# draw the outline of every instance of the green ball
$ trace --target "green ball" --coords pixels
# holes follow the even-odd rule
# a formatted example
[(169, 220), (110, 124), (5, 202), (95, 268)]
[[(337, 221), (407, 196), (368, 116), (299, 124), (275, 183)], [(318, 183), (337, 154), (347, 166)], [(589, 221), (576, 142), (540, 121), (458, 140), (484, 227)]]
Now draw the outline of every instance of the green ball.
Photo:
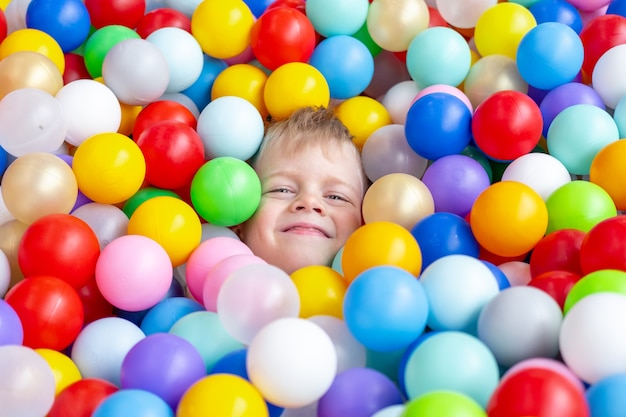
[(584, 276), (577, 282), (574, 285), (568, 293), (564, 305), (563, 310), (565, 314), (579, 301), (586, 296), (600, 292), (611, 292), (626, 295), (626, 272), (618, 270), (606, 269), (592, 272)]
[(251, 217), (259, 206), (261, 198), (261, 183), (254, 169), (245, 161), (232, 157), (217, 157), (205, 163), (195, 174), (191, 184), (190, 193), (192, 204), (198, 214), (208, 222), (215, 225), (228, 227), (242, 223)]
[(106, 55), (112, 47), (123, 40), (132, 39), (139, 39), (140, 35), (135, 31), (127, 27), (120, 25), (109, 25), (96, 30), (89, 37), (84, 44), (83, 52), (86, 69), (93, 78), (99, 78), (102, 74), (102, 65)]
[(144, 202), (154, 197), (163, 196), (169, 196), (181, 199), (179, 195), (174, 192), (170, 190), (153, 187), (146, 187), (139, 190), (124, 203), (122, 210), (126, 215), (129, 219), (137, 208)]
[(548, 210), (548, 225), (546, 234), (563, 229), (574, 229), (587, 232), (599, 222), (617, 215), (617, 210), (615, 204), (609, 194), (601, 187), (588, 181), (576, 180), (565, 184), (556, 189), (546, 200), (546, 206)]
[(454, 391), (431, 391), (416, 398), (408, 402), (400, 417), (487, 417), (487, 414), (479, 404), (467, 395)]

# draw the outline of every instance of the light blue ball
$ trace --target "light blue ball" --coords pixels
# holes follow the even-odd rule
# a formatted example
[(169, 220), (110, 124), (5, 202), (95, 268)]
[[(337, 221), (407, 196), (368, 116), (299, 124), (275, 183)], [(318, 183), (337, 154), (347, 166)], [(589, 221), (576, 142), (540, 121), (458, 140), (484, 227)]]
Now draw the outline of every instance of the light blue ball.
[(521, 77), (530, 85), (539, 89), (550, 90), (569, 82), (575, 79), (582, 67), (584, 56), (584, 50), (582, 42), (577, 33), (568, 25), (558, 22), (546, 22), (536, 26), (526, 33), (520, 42), (517, 50), (516, 61)]
[(306, 14), (317, 33), (327, 38), (338, 35), (351, 35), (357, 32), (366, 21), (369, 8), (369, 0), (344, 0), (340, 1), (332, 0), (306, 0), (305, 7)]
[(470, 397), (485, 408), (492, 394), (499, 382), (499, 370), (497, 362), (494, 356), (486, 345), (476, 337), (463, 332), (453, 331), (437, 332), (419, 344), (410, 355), (403, 373), (404, 382), (409, 400), (413, 399), (431, 391), (446, 390), (460, 392)]
[(365, 45), (353, 36), (339, 35), (322, 40), (315, 48), (310, 58), (309, 63), (321, 72), (329, 86), (331, 97), (337, 99), (347, 99), (358, 95), (366, 89), (372, 80), (374, 72), (374, 58)]
[(152, 393), (141, 389), (124, 389), (114, 393), (104, 399), (93, 412), (92, 417), (174, 417), (174, 412), (163, 399)]
[[(618, 128), (620, 138), (626, 138), (626, 96), (623, 96), (618, 102), (614, 110), (613, 114), (613, 118)], [(2, 173), (1, 163), (0, 161), (0, 171)], [(3, 158), (0, 155), (0, 160)], [(0, 149), (0, 153), (2, 152)]]
[(407, 50), (406, 63), (409, 74), (420, 89), (433, 85), (440, 84), (455, 86), (461, 84), (468, 74), (471, 64), (471, 52), (468, 42), (454, 29), (439, 26), (426, 29), (417, 34), (411, 41)]
[(619, 132), (615, 121), (607, 111), (596, 106), (588, 104), (578, 104), (567, 108), (556, 115), (551, 124), (547, 134), (547, 144), (548, 152), (562, 163), (571, 174), (578, 175), (588, 175), (592, 161), (600, 150), (610, 143), (619, 140)]
[(626, 392), (626, 373), (619, 373), (604, 378), (596, 382), (588, 388), (585, 395), (592, 417), (623, 417), (626, 409), (626, 397), (623, 392)]

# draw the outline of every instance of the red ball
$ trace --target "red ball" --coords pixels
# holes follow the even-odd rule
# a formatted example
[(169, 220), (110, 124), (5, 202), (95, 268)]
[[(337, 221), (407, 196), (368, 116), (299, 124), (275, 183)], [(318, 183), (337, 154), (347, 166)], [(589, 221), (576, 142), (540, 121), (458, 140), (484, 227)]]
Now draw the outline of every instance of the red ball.
[(579, 35), (584, 49), (584, 57), (582, 66), (582, 70), (586, 77), (591, 78), (595, 66), (600, 57), (611, 48), (618, 45), (626, 43), (626, 17), (614, 14), (604, 14), (591, 19), (581, 31)]
[(148, 183), (156, 187), (166, 189), (176, 189), (182, 187), (191, 182), (195, 174), (205, 161), (204, 145), (198, 133), (186, 123), (173, 121), (156, 124), (147, 128), (135, 139), (144, 156), (146, 164), (146, 179)]
[(12, 287), (5, 296), (5, 301), (14, 309), (21, 321), (24, 331), (24, 345), (33, 348), (46, 348), (61, 351), (69, 346), (76, 339), (84, 323), (84, 313), (82, 303), (77, 291), (64, 281), (58, 278), (50, 276), (37, 276), (24, 279)]
[(253, 54), (261, 64), (270, 70), (274, 70), (284, 64), (291, 62), (308, 62), (314, 50), (316, 43), (316, 33), (312, 24), (304, 14), (291, 7), (279, 7), (266, 10), (253, 25), (250, 34), (250, 43)]
[(472, 131), (476, 146), (492, 159), (503, 161), (513, 160), (532, 151), (537, 145), (542, 136), (543, 120), (539, 106), (527, 95), (518, 91), (506, 90), (493, 93), (477, 107), (472, 118)]
[(177, 10), (169, 8), (157, 8), (144, 15), (139, 21), (136, 28), (136, 32), (144, 39), (148, 37), (153, 32), (159, 29), (167, 27), (176, 27), (191, 33), (191, 19), (183, 13)]
[(448, 27), (450, 26), (446, 20), (442, 17), (440, 13), (436, 8), (428, 6), (429, 18), (429, 23), (428, 27)]
[(85, 325), (102, 318), (114, 316), (113, 306), (104, 298), (97, 286), (97, 282), (94, 277), (84, 286), (78, 290), (78, 294), (82, 302), (84, 313), (84, 323)]
[(8, 30), (8, 26), (7, 24), (6, 17), (3, 10), (1, 8), (0, 11), (0, 42), (2, 42), (5, 38), (7, 34)]
[(558, 303), (562, 311), (568, 294), (571, 289), (580, 279), (581, 275), (569, 271), (555, 270), (542, 273), (532, 278), (528, 285), (542, 290), (548, 294)]
[(487, 416), (492, 417), (533, 416), (544, 417), (552, 416), (589, 417), (589, 411), (584, 394), (577, 385), (565, 376), (553, 370), (541, 368), (524, 368), (502, 379), (490, 398), (486, 408)]
[(85, 64), (84, 57), (81, 55), (69, 52), (64, 54), (65, 58), (65, 69), (63, 75), (63, 81), (64, 85), (76, 80), (81, 79), (92, 79), (92, 77), (89, 73), (87, 69)]
[(110, 382), (102, 379), (94, 378), (86, 378), (77, 381), (71, 384), (58, 393), (52, 406), (47, 416), (50, 417), (91, 417), (94, 411), (101, 403), (105, 399), (112, 394), (118, 391), (118, 387)]
[(133, 29), (135, 28), (145, 12), (146, 4), (146, 0), (84, 0), (84, 3), (89, 13), (92, 26), (98, 29), (110, 25), (121, 25)]
[(598, 270), (605, 269), (612, 269), (626, 271), (626, 215), (620, 215), (603, 220), (598, 223), (588, 231), (580, 247), (580, 262), (582, 271), (585, 275)]
[(77, 289), (83, 286), (94, 276), (97, 261), (100, 254), (100, 246), (97, 236), (87, 223), (75, 216), (58, 213), (44, 216), (32, 223), (26, 230), (23, 235), (18, 248), (18, 261), (20, 269), (25, 277), (41, 275), (50, 275), (63, 280)]
[(132, 135), (134, 139), (138, 138), (144, 129), (158, 123), (167, 122), (179, 121), (187, 124), (194, 129), (197, 127), (197, 121), (193, 113), (186, 107), (182, 104), (171, 100), (160, 100), (149, 104), (140, 110), (134, 122)]
[(580, 230), (574, 229), (561, 229), (550, 233), (543, 237), (535, 246), (532, 252), (529, 260), (531, 277), (535, 277), (546, 272), (557, 270), (567, 271), (572, 272), (578, 275), (583, 275), (580, 260), (580, 249), (586, 233)]
[(265, 11), (270, 10), (275, 8), (286, 7), (292, 8), (299, 11), (304, 14), (306, 14), (306, 0), (276, 0), (267, 6)]

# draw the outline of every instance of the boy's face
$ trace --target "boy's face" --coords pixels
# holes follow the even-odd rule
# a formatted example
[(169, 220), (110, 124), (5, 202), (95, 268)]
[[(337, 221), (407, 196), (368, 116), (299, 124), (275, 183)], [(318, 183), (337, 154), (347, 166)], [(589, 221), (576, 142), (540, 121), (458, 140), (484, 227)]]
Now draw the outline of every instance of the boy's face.
[(308, 265), (329, 265), (354, 230), (362, 225), (361, 208), (365, 187), (360, 161), (346, 146), (337, 145), (326, 157), (318, 147), (312, 147), (292, 155), (286, 156), (276, 149), (271, 149), (257, 165), (256, 169), (261, 181), (263, 194), (260, 205), (254, 216), (240, 227), (240, 237), (256, 255), (289, 273)]

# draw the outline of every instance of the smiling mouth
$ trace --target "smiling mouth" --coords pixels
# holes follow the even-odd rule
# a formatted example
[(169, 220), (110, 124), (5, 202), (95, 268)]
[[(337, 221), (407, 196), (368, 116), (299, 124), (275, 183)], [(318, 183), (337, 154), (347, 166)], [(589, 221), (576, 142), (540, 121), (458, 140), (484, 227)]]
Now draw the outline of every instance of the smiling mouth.
[(291, 225), (282, 230), (282, 232), (287, 233), (302, 235), (309, 236), (319, 236), (327, 238), (330, 238), (329, 234), (317, 226), (311, 225), (295, 224), (297, 225)]

